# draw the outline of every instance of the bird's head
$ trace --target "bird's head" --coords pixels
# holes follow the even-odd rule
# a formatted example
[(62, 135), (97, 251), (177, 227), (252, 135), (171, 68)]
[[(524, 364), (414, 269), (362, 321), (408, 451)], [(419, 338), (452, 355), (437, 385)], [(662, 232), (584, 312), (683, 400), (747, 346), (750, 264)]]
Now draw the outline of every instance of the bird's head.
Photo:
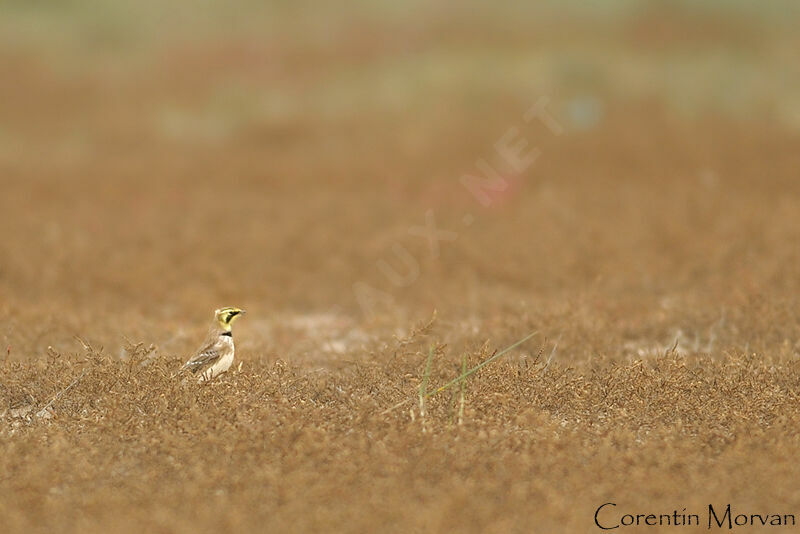
[(221, 328), (226, 331), (230, 331), (233, 321), (241, 315), (245, 314), (245, 311), (241, 309), (233, 307), (225, 307), (215, 311), (215, 317)]

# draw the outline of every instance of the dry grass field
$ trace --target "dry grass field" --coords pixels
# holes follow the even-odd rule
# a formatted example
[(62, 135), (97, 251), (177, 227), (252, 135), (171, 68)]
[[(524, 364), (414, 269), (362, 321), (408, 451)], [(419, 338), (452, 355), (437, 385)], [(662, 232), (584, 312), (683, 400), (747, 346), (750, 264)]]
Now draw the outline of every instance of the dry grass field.
[[(540, 2), (528, 7), (471, 3), (376, 2), (326, 6), (194, 3), (8, 2), (0, 6), (0, 208), (0, 533), (198, 532), (599, 532), (594, 512), (606, 502), (600, 522), (617, 525), (624, 514), (698, 514), (699, 526), (622, 526), (631, 533), (708, 530), (707, 506), (748, 516), (737, 532), (794, 531), (798, 526), (764, 526), (750, 514), (800, 515), (800, 71), (796, 62), (798, 9), (792, 2), (655, 2)], [(214, 309), (229, 304), (249, 311), (236, 325), (237, 361), (231, 372), (204, 386), (172, 377), (202, 339)], [(420, 391), (432, 392), (533, 331), (537, 335), (452, 387), (419, 402)]]

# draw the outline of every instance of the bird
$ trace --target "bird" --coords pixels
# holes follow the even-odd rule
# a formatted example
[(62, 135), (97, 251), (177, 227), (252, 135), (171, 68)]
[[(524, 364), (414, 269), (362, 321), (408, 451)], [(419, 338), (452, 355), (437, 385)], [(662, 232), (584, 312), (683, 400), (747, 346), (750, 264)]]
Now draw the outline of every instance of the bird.
[(233, 363), (235, 351), (232, 330), (232, 324), (239, 316), (246, 314), (245, 310), (233, 307), (225, 307), (215, 310), (214, 320), (204, 343), (178, 372), (189, 371), (193, 374), (199, 374), (198, 383), (207, 382), (227, 371)]

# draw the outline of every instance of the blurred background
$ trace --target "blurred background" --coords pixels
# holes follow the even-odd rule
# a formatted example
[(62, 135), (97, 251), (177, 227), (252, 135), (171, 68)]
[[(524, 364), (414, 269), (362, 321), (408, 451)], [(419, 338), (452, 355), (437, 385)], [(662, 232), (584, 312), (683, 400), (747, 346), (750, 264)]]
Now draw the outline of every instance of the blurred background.
[[(628, 358), (674, 343), (708, 353), (730, 346), (790, 351), (797, 350), (800, 241), (800, 62), (800, 4), (789, 0), (457, 2), (189, 2), (7, 1), (0, 4), (0, 212), (5, 220), (0, 250), (0, 339), (13, 358), (41, 356), (48, 346), (76, 351), (75, 334), (116, 351), (124, 336), (156, 343), (169, 355), (190, 351), (217, 306), (238, 305), (251, 312), (241, 326), (243, 347), (249, 356), (326, 361), (356, 352), (382, 336), (401, 334), (436, 309), (451, 335), (481, 338), (536, 328), (562, 340), (562, 352), (576, 361), (599, 353)], [(514, 145), (535, 160), (518, 169), (499, 158), (498, 145)], [(464, 176), (486, 176), (484, 162), (496, 172), (481, 196), (464, 186)]]

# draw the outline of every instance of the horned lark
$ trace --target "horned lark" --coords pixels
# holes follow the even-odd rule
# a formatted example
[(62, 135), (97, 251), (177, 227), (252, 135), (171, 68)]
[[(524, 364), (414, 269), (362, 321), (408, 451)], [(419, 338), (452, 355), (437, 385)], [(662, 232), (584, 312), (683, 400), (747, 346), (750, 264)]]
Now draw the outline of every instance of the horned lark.
[(181, 371), (189, 370), (194, 374), (201, 373), (198, 382), (208, 381), (229, 369), (233, 362), (235, 350), (232, 333), (232, 322), (246, 311), (232, 307), (225, 307), (215, 311), (215, 319), (210, 329), (207, 337), (201, 348), (182, 366)]

